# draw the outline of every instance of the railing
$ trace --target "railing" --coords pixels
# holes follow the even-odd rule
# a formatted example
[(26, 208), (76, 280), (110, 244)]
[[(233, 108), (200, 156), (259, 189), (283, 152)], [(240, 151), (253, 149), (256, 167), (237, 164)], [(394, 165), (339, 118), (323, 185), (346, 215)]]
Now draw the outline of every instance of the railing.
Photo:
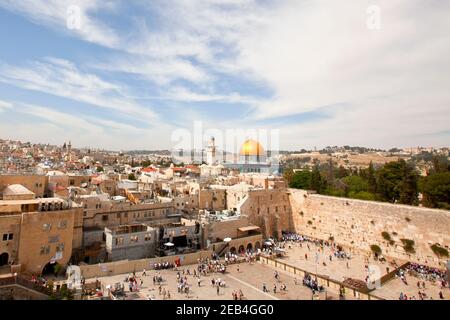
[(51, 294), (50, 293), (50, 289), (19, 276), (11, 276), (13, 277), (1, 278), (0, 279), (0, 287), (5, 286), (15, 285), (19, 285), (26, 288), (47, 295)]
[(318, 285), (333, 289), (337, 291), (342, 287), (349, 291), (353, 293), (353, 296), (358, 298), (362, 300), (385, 300), (382, 298), (369, 293), (371, 291), (367, 288), (358, 289), (333, 279), (331, 279), (327, 276), (321, 275), (314, 275), (314, 273), (306, 271), (297, 267), (288, 264), (277, 260), (267, 256), (261, 256), (259, 261), (261, 263), (274, 266), (275, 268), (279, 268), (284, 270), (304, 277), (307, 274), (316, 276)]
[(221, 250), (216, 251), (217, 256), (219, 256), (219, 257), (223, 254), (225, 250), (229, 245), (229, 243), (225, 243), (220, 249)]
[(406, 262), (399, 267), (388, 273), (380, 278), (379, 281), (381, 286), (385, 284), (391, 280), (395, 278), (396, 275), (398, 270), (402, 269), (406, 269), (409, 266), (410, 262)]

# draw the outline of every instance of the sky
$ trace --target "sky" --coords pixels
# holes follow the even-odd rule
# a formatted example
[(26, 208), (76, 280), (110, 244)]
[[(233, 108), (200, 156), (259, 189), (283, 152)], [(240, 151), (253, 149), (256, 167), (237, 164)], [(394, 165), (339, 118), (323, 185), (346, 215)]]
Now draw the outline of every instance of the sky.
[(197, 121), (206, 130), (264, 130), (279, 133), (277, 147), (282, 150), (295, 150), (347, 145), (382, 148), (424, 146), (448, 147), (450, 139), (450, 21), (450, 1), (430, 0), (348, 0), (344, 1), (302, 0), (152, 0), (118, 1), (104, 0), (0, 0), (0, 138), (62, 145), (70, 140), (75, 147), (92, 147), (112, 150), (153, 149), (171, 149), (177, 144), (173, 137), (190, 135)]

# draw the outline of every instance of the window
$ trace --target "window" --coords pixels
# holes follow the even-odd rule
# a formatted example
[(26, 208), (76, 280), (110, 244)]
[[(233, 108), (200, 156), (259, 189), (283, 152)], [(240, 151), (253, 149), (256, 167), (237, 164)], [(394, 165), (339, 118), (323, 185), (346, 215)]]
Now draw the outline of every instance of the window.
[(7, 241), (8, 239), (8, 234), (3, 234), (3, 239), (2, 237), (3, 241)]
[(8, 240), (13, 240), (13, 233), (9, 233), (8, 236)]
[(124, 214), (125, 219), (126, 218), (128, 218), (128, 213), (126, 211)]
[(133, 242), (137, 243), (139, 239), (138, 236), (131, 236), (130, 239), (131, 242)]
[(61, 243), (56, 246), (56, 250), (57, 252), (61, 252), (64, 251), (65, 246), (64, 243)]
[(123, 237), (119, 237), (115, 239), (116, 246), (123, 245), (124, 243), (124, 239)]
[(120, 213), (117, 213), (117, 218), (120, 219), (121, 215)]
[(72, 186), (75, 185), (75, 180), (71, 179), (70, 182), (71, 187)]
[(67, 227), (67, 220), (62, 220), (64, 221), (60, 221), (58, 225), (58, 229), (66, 229)]
[(46, 245), (42, 245), (44, 246), (41, 246), (40, 253), (41, 255), (45, 255), (50, 253), (50, 246)]
[(275, 212), (278, 212), (278, 206), (275, 206)]
[(102, 218), (103, 221), (108, 221), (108, 215), (103, 215)]
[(59, 235), (55, 235), (57, 236), (50, 236), (49, 239), (49, 241), (47, 242), (52, 243), (56, 243), (60, 241), (60, 239)]
[(150, 241), (151, 239), (151, 234), (147, 234), (146, 236), (145, 234), (145, 241)]
[(43, 230), (46, 231), (50, 231), (51, 229), (51, 225), (50, 223), (47, 223), (43, 224)]
[(267, 209), (267, 213), (270, 213), (270, 208), (268, 207)]

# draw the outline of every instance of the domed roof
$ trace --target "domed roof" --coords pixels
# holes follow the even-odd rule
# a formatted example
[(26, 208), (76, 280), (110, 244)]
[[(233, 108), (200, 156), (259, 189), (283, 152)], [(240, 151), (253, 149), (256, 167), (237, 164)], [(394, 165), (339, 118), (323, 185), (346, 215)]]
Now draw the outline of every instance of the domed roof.
[(240, 155), (245, 156), (263, 156), (265, 153), (264, 149), (259, 142), (250, 139), (245, 141), (240, 150)]

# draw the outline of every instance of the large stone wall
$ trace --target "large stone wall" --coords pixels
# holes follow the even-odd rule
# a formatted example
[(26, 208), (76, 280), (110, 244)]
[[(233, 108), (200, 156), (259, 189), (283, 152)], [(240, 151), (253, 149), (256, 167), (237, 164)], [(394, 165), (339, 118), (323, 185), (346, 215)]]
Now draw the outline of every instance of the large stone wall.
[(285, 187), (280, 189), (270, 189), (250, 190), (246, 199), (240, 208), (241, 214), (248, 216), (249, 222), (260, 227), (264, 237), (281, 237), (281, 232), (287, 230), (292, 230), (294, 225), (293, 225), (291, 205), (289, 200), (289, 196)]
[[(407, 260), (442, 268), (446, 265), (448, 258), (438, 258), (429, 247), (436, 243), (448, 248), (450, 244), (450, 211), (439, 210), (410, 206), (325, 196), (309, 193), (303, 190), (289, 189), (293, 224), (296, 232), (313, 237), (326, 240), (333, 236), (335, 242), (341, 245), (370, 252), (370, 246), (374, 244), (380, 246), (383, 255), (401, 260)], [(414, 241), (415, 254), (407, 254), (400, 239), (409, 239)], [(382, 232), (388, 232), (396, 243), (392, 245), (382, 237)]]

